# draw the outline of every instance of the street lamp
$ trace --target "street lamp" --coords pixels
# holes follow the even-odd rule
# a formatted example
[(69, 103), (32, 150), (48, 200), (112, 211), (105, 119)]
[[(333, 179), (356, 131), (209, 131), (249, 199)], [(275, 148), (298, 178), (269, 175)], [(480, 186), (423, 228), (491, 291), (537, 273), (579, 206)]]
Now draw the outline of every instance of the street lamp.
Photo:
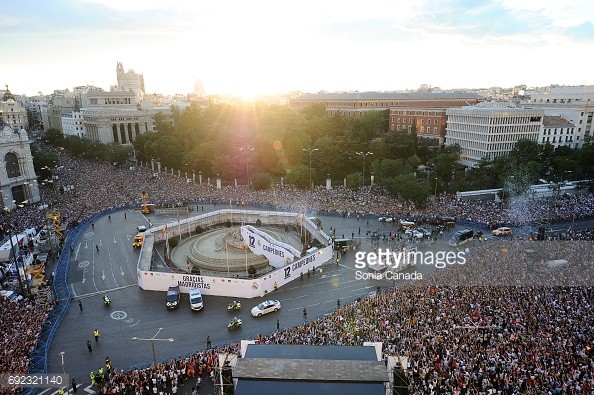
[(319, 151), (319, 149), (309, 147), (311, 148), (303, 148), (303, 151), (309, 153), (309, 184), (311, 190), (313, 186), (312, 183), (312, 156), (313, 152)]
[(157, 341), (172, 342), (175, 340), (172, 338), (165, 339), (161, 338), (156, 338), (159, 334), (163, 329), (164, 328), (159, 328), (157, 332), (153, 337), (149, 338), (145, 338), (133, 337), (132, 340), (135, 341), (150, 341), (152, 346), (153, 364), (153, 366), (156, 370), (156, 358), (155, 347), (154, 342)]
[[(153, 366), (154, 371), (155, 369), (155, 375), (157, 370), (156, 365), (157, 367), (156, 360), (155, 346), (154, 342), (157, 341), (172, 342), (175, 340), (172, 338), (165, 339), (161, 338), (157, 338), (158, 334), (164, 329), (160, 327), (153, 337), (149, 338), (143, 338), (133, 337), (132, 340), (135, 341), (150, 341), (152, 346)], [(158, 376), (156, 381), (157, 385), (157, 392), (159, 392), (159, 380)]]
[(246, 169), (247, 185), (248, 191), (250, 187), (249, 168), (249, 153), (254, 150), (254, 148), (249, 146), (245, 146), (247, 147), (243, 147), (239, 148), (239, 151), (241, 151), (245, 152), (246, 156)]
[[(62, 352), (60, 352), (61, 359), (61, 363), (63, 375), (64, 378), (66, 376), (65, 369), (64, 357), (65, 353), (63, 350)], [(66, 385), (68, 385), (67, 382)]]
[(371, 152), (356, 152), (355, 154), (363, 157), (363, 175), (362, 186), (364, 189), (365, 181), (365, 174), (366, 156), (374, 154)]

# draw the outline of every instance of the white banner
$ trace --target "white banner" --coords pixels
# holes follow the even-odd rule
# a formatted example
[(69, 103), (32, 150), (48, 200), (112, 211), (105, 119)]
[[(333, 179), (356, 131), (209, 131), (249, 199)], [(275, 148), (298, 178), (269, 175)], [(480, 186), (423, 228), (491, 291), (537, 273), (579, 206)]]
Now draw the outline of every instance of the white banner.
[(279, 268), (293, 261), (298, 253), (293, 247), (279, 241), (273, 239), (268, 235), (251, 226), (241, 226), (241, 234), (244, 241), (251, 252), (257, 255), (264, 255), (268, 260), (272, 267)]
[(169, 273), (138, 270), (138, 284), (143, 290), (166, 291), (171, 286), (179, 285), (181, 293), (188, 293), (191, 288), (199, 288), (204, 295), (210, 295), (248, 298), (261, 297), (298, 278), (309, 271), (320, 270), (322, 265), (330, 260), (333, 255), (332, 247), (326, 247), (259, 278), (255, 279), (241, 279), (222, 277), (215, 277), (181, 273)]

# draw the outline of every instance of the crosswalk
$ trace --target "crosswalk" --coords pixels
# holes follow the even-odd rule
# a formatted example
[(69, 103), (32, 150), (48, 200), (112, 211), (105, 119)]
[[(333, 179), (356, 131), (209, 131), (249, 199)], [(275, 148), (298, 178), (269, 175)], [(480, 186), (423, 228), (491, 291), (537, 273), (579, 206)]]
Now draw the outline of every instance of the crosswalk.
[[(81, 393), (83, 395), (88, 395), (86, 394), (93, 395), (98, 393), (93, 389), (92, 385), (89, 384), (88, 386), (83, 388), (84, 387), (80, 384), (77, 388), (77, 394)], [(37, 395), (58, 395), (59, 391), (59, 389), (53, 388), (47, 388), (42, 391), (37, 393)], [(70, 386), (68, 392), (64, 391), (65, 395), (66, 393), (71, 394), (75, 394)]]

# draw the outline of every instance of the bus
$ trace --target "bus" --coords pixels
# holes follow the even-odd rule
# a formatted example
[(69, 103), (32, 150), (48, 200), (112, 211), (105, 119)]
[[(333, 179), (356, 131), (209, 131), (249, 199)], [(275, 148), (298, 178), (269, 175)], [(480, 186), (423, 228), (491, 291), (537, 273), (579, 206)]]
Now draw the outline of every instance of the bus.
[(457, 247), (467, 242), (473, 238), (474, 234), (473, 230), (469, 229), (465, 229), (456, 232), (449, 241), (449, 245), (453, 247)]

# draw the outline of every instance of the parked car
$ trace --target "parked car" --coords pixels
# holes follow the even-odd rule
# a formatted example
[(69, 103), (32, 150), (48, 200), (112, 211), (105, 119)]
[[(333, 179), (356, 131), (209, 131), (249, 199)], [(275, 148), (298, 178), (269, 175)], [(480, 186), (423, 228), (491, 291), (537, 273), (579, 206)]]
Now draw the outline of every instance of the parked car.
[(197, 311), (202, 309), (203, 307), (203, 300), (202, 295), (200, 289), (196, 288), (190, 290), (189, 295), (189, 300), (191, 309)]
[(147, 227), (143, 225), (138, 225), (140, 226), (136, 226), (138, 227), (136, 228), (139, 233), (142, 233), (146, 231), (147, 229)]
[(257, 317), (259, 317), (263, 315), (274, 311), (274, 312), (278, 311), (281, 307), (280, 301), (276, 300), (268, 300), (259, 304), (253, 308), (252, 308), (251, 312), (252, 316)]
[(508, 227), (501, 227), (492, 231), (492, 234), (495, 236), (507, 236), (512, 234), (512, 229)]
[(167, 292), (166, 299), (166, 305), (168, 309), (174, 309), (178, 307), (179, 307), (180, 297), (180, 290), (179, 286), (170, 286)]

